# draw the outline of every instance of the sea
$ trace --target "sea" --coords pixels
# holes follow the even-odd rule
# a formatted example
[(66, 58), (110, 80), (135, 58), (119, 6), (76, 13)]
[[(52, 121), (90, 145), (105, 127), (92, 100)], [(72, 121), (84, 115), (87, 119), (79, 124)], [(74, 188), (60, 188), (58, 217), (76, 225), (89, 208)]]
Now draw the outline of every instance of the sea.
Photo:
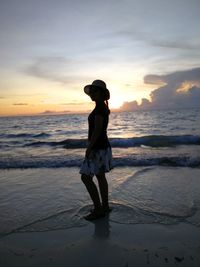
[[(111, 114), (109, 123), (108, 134), (113, 151), (113, 166), (150, 166), (154, 165), (165, 166), (177, 166), (200, 167), (200, 109), (190, 109), (188, 110), (144, 111), (116, 113)], [(85, 151), (87, 144), (87, 139), (88, 129), (87, 120), (88, 114), (84, 114), (72, 115), (69, 114), (65, 115), (10, 117), (0, 117), (0, 169), (39, 168), (80, 167)]]
[[(111, 144), (113, 156), (113, 170), (107, 174), (109, 186), (109, 198), (112, 211), (109, 216), (109, 221), (123, 224), (149, 223), (176, 224), (183, 222), (191, 224), (196, 227), (200, 227), (200, 109), (181, 109), (177, 110), (122, 112), (111, 112), (108, 129), (108, 136)], [(0, 235), (5, 235), (16, 232), (39, 231), (45, 231), (75, 227), (82, 227), (88, 223), (83, 217), (92, 207), (92, 203), (80, 178), (79, 169), (84, 158), (88, 132), (88, 114), (66, 114), (64, 115), (52, 115), (30, 116), (0, 117), (0, 215)]]

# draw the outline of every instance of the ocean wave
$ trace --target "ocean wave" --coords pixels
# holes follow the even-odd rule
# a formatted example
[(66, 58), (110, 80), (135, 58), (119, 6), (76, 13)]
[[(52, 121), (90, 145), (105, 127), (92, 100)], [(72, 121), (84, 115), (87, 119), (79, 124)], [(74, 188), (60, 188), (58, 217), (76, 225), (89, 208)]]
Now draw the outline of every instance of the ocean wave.
[[(80, 167), (83, 160), (83, 158), (81, 157), (74, 158), (74, 159), (61, 156), (44, 156), (43, 158), (39, 157), (14, 158), (10, 159), (4, 158), (0, 159), (0, 169), (9, 169), (30, 168), (52, 168), (75, 167)], [(194, 168), (196, 167), (200, 167), (200, 157), (175, 156), (177, 157), (151, 157), (144, 158), (124, 157), (115, 157), (113, 160), (113, 167), (124, 167), (129, 166), (127, 167), (148, 166), (158, 166), (181, 167), (190, 167)]]
[[(111, 138), (109, 139), (112, 147), (124, 148), (133, 147), (145, 146), (154, 147), (168, 147), (182, 145), (200, 145), (200, 136), (188, 135), (176, 136), (154, 135), (148, 135), (150, 136), (146, 136), (127, 138)], [(86, 148), (87, 146), (87, 139), (66, 139), (66, 140), (54, 142), (50, 141), (44, 141), (32, 142), (24, 144), (24, 146), (38, 146), (42, 145), (55, 146), (61, 146), (67, 149)]]
[(48, 137), (51, 135), (43, 132), (40, 133), (36, 134), (30, 133), (26, 133), (10, 134), (0, 134), (0, 138), (41, 138)]

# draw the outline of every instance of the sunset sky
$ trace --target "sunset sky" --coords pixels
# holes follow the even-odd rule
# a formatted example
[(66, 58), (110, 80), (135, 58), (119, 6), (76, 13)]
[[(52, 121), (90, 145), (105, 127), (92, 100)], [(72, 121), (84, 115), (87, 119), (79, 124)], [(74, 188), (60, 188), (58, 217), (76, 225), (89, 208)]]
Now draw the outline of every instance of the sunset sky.
[(105, 81), (111, 93), (110, 107), (131, 110), (146, 106), (159, 107), (169, 101), (165, 108), (198, 106), (200, 102), (200, 0), (125, 0), (121, 1), (115, 0), (72, 0), (0, 0), (0, 115), (11, 115), (68, 112), (80, 112), (90, 110), (94, 103), (83, 92), (83, 87), (96, 79), (101, 79)]

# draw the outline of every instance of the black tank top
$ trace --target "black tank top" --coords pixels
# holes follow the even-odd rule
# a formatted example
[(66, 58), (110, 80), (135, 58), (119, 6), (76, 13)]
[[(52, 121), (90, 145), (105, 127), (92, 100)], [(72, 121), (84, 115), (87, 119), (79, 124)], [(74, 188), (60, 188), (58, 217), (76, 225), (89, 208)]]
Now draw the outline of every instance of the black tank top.
[(105, 149), (108, 147), (110, 147), (110, 145), (107, 134), (107, 128), (109, 120), (109, 111), (106, 105), (104, 103), (100, 105), (97, 105), (93, 111), (92, 111), (88, 117), (89, 130), (88, 133), (88, 140), (90, 141), (94, 130), (95, 124), (95, 116), (98, 115), (102, 116), (103, 118), (103, 126), (100, 134), (97, 140), (93, 146), (92, 149)]

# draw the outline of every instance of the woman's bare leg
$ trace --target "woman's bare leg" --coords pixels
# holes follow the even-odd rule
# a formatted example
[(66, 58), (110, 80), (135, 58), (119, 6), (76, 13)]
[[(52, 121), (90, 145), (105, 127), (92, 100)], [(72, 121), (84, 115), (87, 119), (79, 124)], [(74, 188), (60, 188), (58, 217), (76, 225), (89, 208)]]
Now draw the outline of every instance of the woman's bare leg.
[(93, 202), (94, 206), (94, 207), (96, 210), (100, 210), (101, 208), (101, 204), (99, 194), (96, 186), (94, 182), (92, 177), (84, 174), (83, 175), (82, 173), (81, 178), (86, 187)]
[(105, 174), (106, 173), (101, 173), (103, 174), (96, 175), (98, 182), (101, 196), (102, 202), (102, 207), (105, 209), (109, 208), (108, 199), (108, 185), (107, 180)]

